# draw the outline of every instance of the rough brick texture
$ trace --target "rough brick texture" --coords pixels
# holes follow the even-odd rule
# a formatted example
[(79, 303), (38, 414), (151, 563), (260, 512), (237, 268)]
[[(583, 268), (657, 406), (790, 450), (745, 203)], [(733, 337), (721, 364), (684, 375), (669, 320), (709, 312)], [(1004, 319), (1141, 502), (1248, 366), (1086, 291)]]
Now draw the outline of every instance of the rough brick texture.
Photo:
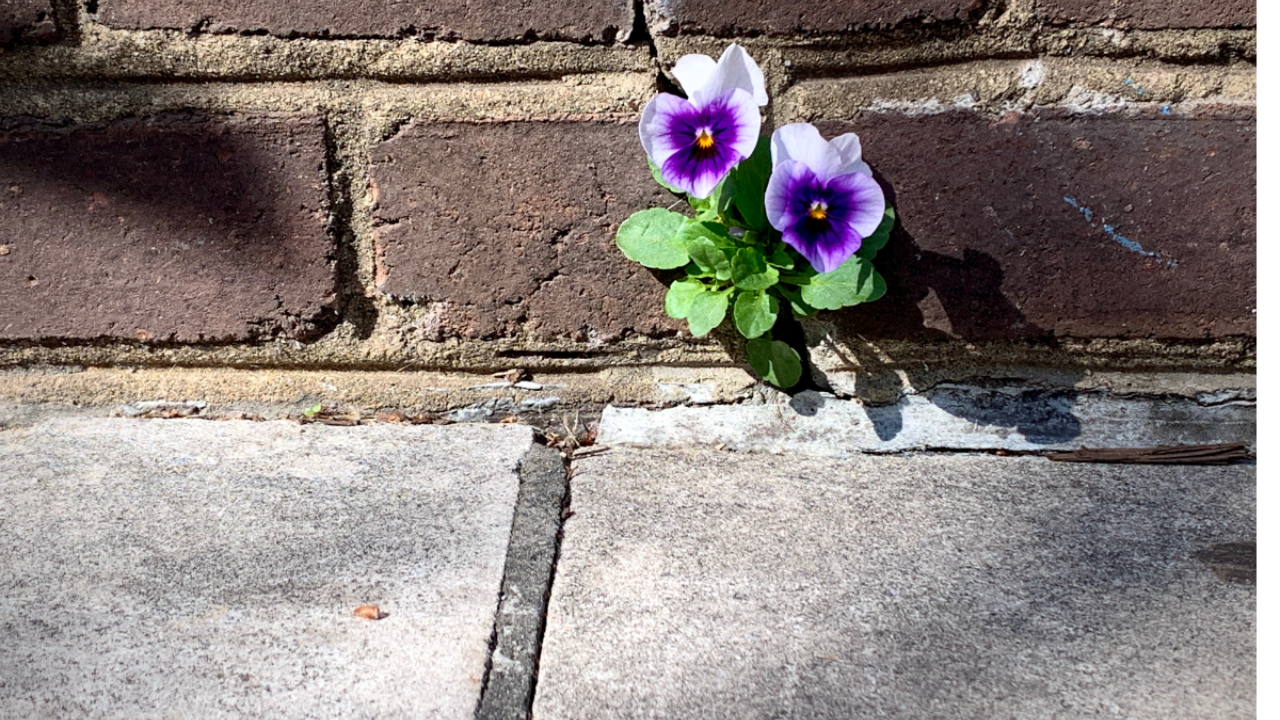
[(52, 5), (49, 0), (0, 0), (0, 44), (8, 43), (24, 35), (45, 38), (55, 33)]
[(1252, 0), (1223, 0), (1219, 2), (1154, 0), (1037, 0), (1037, 13), (1050, 23), (1084, 25), (1101, 24), (1114, 27), (1148, 29), (1177, 28), (1252, 27), (1256, 25), (1256, 3)]
[(482, 124), (412, 124), (374, 150), (375, 222), (383, 223), (378, 232), (380, 289), (395, 297), (445, 303), (430, 331), (436, 338), (513, 336), (527, 331), (542, 339), (568, 337), (580, 340), (612, 340), (631, 332), (655, 335), (677, 327), (662, 312), (663, 287), (647, 270), (623, 257), (612, 241), (617, 225), (636, 209), (670, 201), (650, 178), (634, 125), (590, 122), (511, 122)]
[(1253, 117), (1125, 118), (1117, 116), (1009, 115), (996, 122), (964, 110), (922, 117), (869, 113), (853, 123), (822, 123), (824, 133), (858, 132), (865, 154), (899, 208), (900, 228), (876, 262), (889, 283), (889, 294), (880, 301), (839, 314), (839, 322), (867, 337), (1002, 339), (1044, 336), (1200, 338), (1256, 334), (1255, 125)]
[(305, 335), (335, 286), (329, 237), (323, 127), (316, 118), (251, 117), (210, 119), (187, 115), (167, 115), (156, 118), (121, 121), (106, 125), (63, 128), (17, 125), (0, 132), (0, 287), (0, 339), (117, 338), (164, 341), (239, 340), (270, 334)]
[(630, 29), (632, 21), (631, 3), (624, 0), (538, 0), (533, 3), (517, 0), (419, 2), (371, 0), (122, 0), (102, 0), (100, 20), (112, 27), (136, 29), (157, 28), (198, 29), (214, 32), (247, 32), (264, 30), (279, 36), (308, 35), (347, 37), (385, 37), (420, 34), (476, 40), (517, 40), (532, 36), (551, 39), (608, 41)]
[(702, 32), (725, 36), (762, 33), (772, 35), (840, 32), (860, 28), (889, 26), (912, 20), (945, 20), (968, 19), (982, 4), (982, 0), (859, 0), (853, 3), (846, 0), (811, 0), (807, 2), (795, 2), (791, 0), (673, 0), (667, 9), (680, 32)]

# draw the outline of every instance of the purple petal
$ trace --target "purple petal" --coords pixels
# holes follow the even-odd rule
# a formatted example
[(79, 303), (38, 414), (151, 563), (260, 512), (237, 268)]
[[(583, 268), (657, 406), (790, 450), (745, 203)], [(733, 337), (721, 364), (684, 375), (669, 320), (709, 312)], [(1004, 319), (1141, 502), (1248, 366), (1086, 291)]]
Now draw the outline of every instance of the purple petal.
[(794, 160), (790, 160), (775, 166), (768, 183), (765, 194), (765, 203), (766, 215), (772, 226), (780, 230), (785, 230), (807, 215), (808, 209), (807, 193), (805, 189), (818, 183), (814, 173), (804, 165)]
[(832, 198), (829, 216), (848, 225), (860, 238), (868, 236), (873, 233), (882, 221), (886, 208), (886, 200), (882, 189), (869, 173), (854, 172), (833, 178), (826, 184)]
[[(860, 173), (845, 174), (825, 181), (805, 165), (795, 160), (787, 160), (776, 167), (766, 190), (766, 212), (771, 224), (782, 232), (784, 242), (792, 246), (820, 272), (830, 272), (844, 262), (860, 248), (863, 238), (875, 231), (884, 214), (885, 202), (883, 191), (870, 176)], [(821, 214), (811, 212), (816, 205), (822, 208)]]
[(660, 94), (646, 108), (640, 127), (642, 141), (651, 159), (662, 168), (663, 178), (671, 185), (698, 198), (706, 198), (735, 165), (754, 150), (760, 127), (760, 114), (749, 93), (736, 89), (732, 93), (714, 99), (704, 107), (698, 107), (691, 102), (666, 94)]
[(790, 230), (783, 232), (783, 240), (794, 248), (820, 273), (830, 272), (836, 269), (857, 251), (861, 246), (862, 238), (844, 225), (827, 223), (815, 228), (806, 228), (802, 222)]
[(695, 112), (696, 108), (687, 100), (668, 93), (658, 93), (646, 106), (642, 114), (639, 129), (642, 145), (650, 159), (659, 166), (679, 148), (665, 140), (671, 133), (670, 127), (672, 119), (684, 113)]

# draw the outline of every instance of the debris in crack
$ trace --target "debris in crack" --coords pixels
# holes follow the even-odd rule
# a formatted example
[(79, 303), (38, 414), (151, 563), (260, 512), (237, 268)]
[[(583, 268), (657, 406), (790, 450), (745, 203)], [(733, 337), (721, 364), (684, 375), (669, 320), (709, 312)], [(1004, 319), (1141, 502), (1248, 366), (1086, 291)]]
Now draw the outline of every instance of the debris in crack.
[(1074, 452), (1051, 453), (1046, 456), (1050, 460), (1066, 462), (1156, 464), (1225, 465), (1240, 460), (1252, 460), (1256, 457), (1248, 452), (1246, 442), (1203, 445), (1160, 446), (1149, 448), (1124, 448), (1096, 449), (1084, 448)]

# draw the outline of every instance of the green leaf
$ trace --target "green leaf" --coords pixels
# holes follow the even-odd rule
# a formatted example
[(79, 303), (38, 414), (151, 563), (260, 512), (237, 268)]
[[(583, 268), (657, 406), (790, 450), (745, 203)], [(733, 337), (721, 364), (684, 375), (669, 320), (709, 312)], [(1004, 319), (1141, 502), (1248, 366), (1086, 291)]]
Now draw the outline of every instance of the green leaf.
[(758, 230), (769, 228), (764, 205), (764, 196), (771, 172), (770, 135), (761, 135), (755, 149), (750, 157), (743, 160), (729, 173), (728, 182), (732, 189), (732, 202), (747, 227)]
[(689, 262), (689, 254), (675, 236), (687, 218), (679, 214), (660, 208), (653, 208), (635, 213), (622, 223), (618, 230), (616, 242), (626, 257), (647, 267), (659, 269), (677, 269)]
[(674, 282), (668, 290), (665, 299), (664, 305), (666, 313), (674, 319), (685, 319), (688, 315), (689, 309), (695, 297), (707, 290), (707, 286), (695, 279), (689, 278), (684, 278)]
[(696, 211), (697, 219), (707, 221), (716, 221), (725, 208), (728, 201), (726, 193), (731, 192), (727, 187), (727, 178), (721, 181), (707, 198), (699, 199), (690, 195), (687, 199), (691, 207)]
[(688, 255), (703, 273), (712, 274), (719, 280), (728, 280), (731, 276), (731, 266), (728, 256), (710, 239), (704, 235), (694, 235), (688, 242)]
[(786, 245), (780, 243), (773, 251), (768, 258), (768, 262), (776, 267), (785, 270), (792, 270), (795, 266), (795, 260), (788, 250)]
[(320, 414), (323, 410), (323, 404), (317, 404), (305, 410), (302, 414), (304, 418), (310, 419)]
[(695, 337), (705, 336), (723, 322), (728, 311), (730, 290), (722, 291), (707, 291), (695, 295), (689, 305), (687, 316), (691, 334)]
[(880, 224), (872, 234), (864, 239), (856, 255), (866, 260), (872, 260), (879, 251), (887, 244), (892, 229), (896, 221), (896, 212), (892, 206), (887, 204), (885, 214)]
[(777, 319), (780, 307), (778, 299), (768, 292), (763, 291), (741, 292), (734, 303), (734, 323), (743, 336), (749, 339), (756, 338), (771, 330)]
[(801, 375), (801, 363), (798, 353), (787, 344), (767, 337), (748, 340), (747, 347), (748, 360), (752, 367), (765, 380), (780, 388), (789, 388), (798, 383)]
[(859, 304), (871, 300), (875, 292), (874, 271), (870, 263), (854, 255), (831, 272), (814, 275), (807, 284), (801, 286), (801, 295), (804, 301), (816, 309), (832, 310)]
[(739, 250), (734, 254), (731, 264), (731, 274), (734, 284), (740, 289), (750, 291), (765, 290), (778, 282), (779, 276), (778, 270), (766, 263), (764, 256), (756, 248), (747, 247)]
[(666, 182), (663, 177), (661, 172), (661, 168), (654, 163), (651, 158), (648, 161), (652, 176), (656, 182), (666, 189), (678, 195), (685, 195), (684, 192)]
[(716, 246), (722, 248), (733, 246), (734, 240), (728, 233), (728, 228), (718, 223), (686, 218), (676, 235), (677, 241), (686, 247), (699, 238), (709, 240)]
[(804, 301), (799, 290), (796, 288), (779, 285), (775, 289), (784, 297), (788, 300), (794, 316), (801, 319), (811, 317), (819, 311)]
[(863, 302), (871, 302), (879, 299), (885, 295), (887, 291), (887, 285), (884, 279), (878, 272), (872, 269), (873, 281), (873, 288), (869, 297)]

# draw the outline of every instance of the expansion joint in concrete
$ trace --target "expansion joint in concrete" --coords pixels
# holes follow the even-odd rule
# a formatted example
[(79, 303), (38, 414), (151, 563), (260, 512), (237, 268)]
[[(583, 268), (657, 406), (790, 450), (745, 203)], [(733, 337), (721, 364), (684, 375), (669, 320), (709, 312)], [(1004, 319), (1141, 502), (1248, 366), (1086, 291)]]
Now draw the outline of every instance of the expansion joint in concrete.
[(481, 694), (475, 716), (477, 720), (525, 720), (531, 715), (548, 606), (569, 498), (568, 465), (558, 450), (535, 444), (519, 465), (520, 485), (497, 610)]

